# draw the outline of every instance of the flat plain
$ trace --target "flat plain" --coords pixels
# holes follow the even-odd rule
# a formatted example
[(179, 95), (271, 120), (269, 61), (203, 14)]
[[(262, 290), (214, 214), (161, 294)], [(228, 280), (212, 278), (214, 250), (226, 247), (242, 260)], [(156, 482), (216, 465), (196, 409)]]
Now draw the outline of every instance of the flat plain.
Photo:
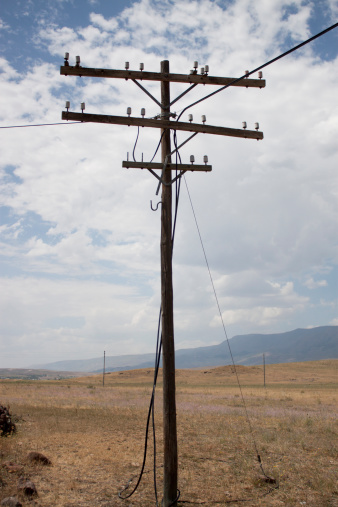
[[(265, 383), (262, 366), (236, 366), (236, 374), (231, 366), (193, 370), (177, 370), (176, 375), (179, 462), (178, 479), (180, 494), (178, 505), (314, 506), (338, 506), (338, 359), (312, 362), (267, 365)], [(145, 440), (145, 430), (153, 382), (153, 369), (107, 373), (103, 387), (102, 375), (58, 380), (0, 380), (0, 405), (9, 406), (18, 430), (12, 436), (0, 438), (0, 499), (17, 494), (17, 482), (20, 475), (28, 476), (35, 484), (39, 495), (31, 499), (20, 497), (21, 504), (41, 507), (134, 506), (156, 506), (154, 487), (154, 468), (156, 472), (158, 504), (161, 505), (163, 465), (162, 440), (162, 389), (160, 372), (155, 398), (156, 462), (154, 467), (153, 439), (150, 431), (148, 441), (148, 453), (143, 477), (135, 494), (123, 501), (117, 496), (121, 490), (125, 496), (133, 490), (142, 465)], [(26, 457), (31, 450), (41, 452), (51, 460), (52, 465), (32, 464)], [(18, 466), (11, 469), (9, 462)]]

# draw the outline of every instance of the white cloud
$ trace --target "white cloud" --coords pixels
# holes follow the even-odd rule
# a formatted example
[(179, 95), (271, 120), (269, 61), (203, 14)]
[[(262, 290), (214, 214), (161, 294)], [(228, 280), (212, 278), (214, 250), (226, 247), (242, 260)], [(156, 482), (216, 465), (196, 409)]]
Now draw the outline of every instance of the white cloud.
[(3, 31), (7, 30), (6, 31), (10, 29), (10, 26), (6, 23), (0, 18), (0, 30), (5, 30)]
[[(100, 355), (104, 348), (112, 355), (129, 353), (129, 335), (139, 333), (134, 346), (139, 353), (143, 350), (151, 351), (151, 342), (147, 337), (150, 328), (155, 327), (154, 309), (150, 308), (149, 301), (139, 295), (136, 288), (93, 281), (64, 280), (61, 284), (56, 281), (25, 277), (0, 280), (3, 289), (0, 303), (3, 317), (1, 323), (1, 355), (13, 364), (16, 355), (21, 365), (25, 362), (29, 364), (40, 363), (50, 359), (50, 352), (52, 348), (54, 360), (63, 359), (67, 357), (82, 358)], [(137, 313), (143, 313), (142, 318), (134, 320)], [(64, 325), (67, 320), (73, 322), (69, 327)]]
[(115, 18), (111, 18), (107, 20), (100, 14), (95, 13), (91, 13), (90, 16), (90, 21), (95, 25), (104, 30), (108, 32), (113, 32), (117, 29), (118, 25), (118, 23)]
[(330, 9), (333, 21), (336, 21), (336, 17), (338, 13), (338, 1), (336, 0), (328, 0), (328, 4)]
[[(272, 326), (274, 320), (284, 318), (294, 311), (292, 308), (266, 307), (262, 307), (258, 306), (247, 309), (227, 310), (222, 313), (222, 318), (228, 325), (237, 324), (240, 322), (246, 324), (248, 323), (255, 327), (265, 327)], [(220, 322), (215, 319), (211, 325), (220, 325)]]
[(311, 290), (320, 287), (326, 287), (328, 284), (326, 280), (319, 280), (315, 281), (314, 279), (310, 277), (304, 283), (304, 284), (307, 288)]
[[(308, 302), (308, 298), (303, 297), (295, 292), (293, 283), (289, 281), (284, 284), (262, 280), (260, 275), (256, 272), (246, 272), (221, 277), (215, 284), (219, 299), (221, 308), (228, 308), (221, 314), (226, 327), (231, 325), (240, 323), (244, 327), (252, 326), (269, 329), (274, 327), (274, 323), (282, 318), (289, 318), (293, 314), (302, 310)], [(215, 315), (211, 322), (211, 326), (221, 326), (220, 315)]]
[[(336, 103), (337, 60), (322, 61), (311, 45), (263, 70), (268, 85), (264, 90), (231, 88), (189, 110), (198, 123), (201, 114), (207, 114), (207, 123), (238, 128), (245, 119), (251, 129), (258, 120), (265, 137), (263, 142), (199, 135), (180, 151), (184, 162), (192, 152), (199, 162), (206, 153), (213, 168), (212, 174), (187, 174), (187, 179), (224, 318), (231, 333), (286, 330), (316, 323), (311, 320), (320, 307), (301, 291), (306, 287), (313, 293), (331, 288), (331, 271), (338, 261), (337, 228), (338, 186), (336, 176), (338, 113)], [(121, 163), (133, 150), (137, 129), (125, 127), (85, 124), (1, 130), (1, 202), (12, 214), (1, 230), (1, 251), (10, 269), (23, 271), (30, 278), (7, 279), (13, 303), (22, 281), (28, 301), (19, 298), (21, 313), (36, 315), (40, 306), (52, 319), (61, 305), (61, 316), (86, 317), (86, 330), (50, 331), (38, 318), (34, 327), (30, 318), (16, 331), (17, 343), (38, 337), (36, 341), (61, 340), (81, 344), (89, 357), (95, 348), (90, 345), (89, 332), (105, 337), (112, 322), (105, 302), (102, 309), (100, 293), (117, 309), (118, 324), (113, 326), (117, 354), (129, 348), (143, 349), (133, 336), (139, 326), (149, 332), (148, 319), (155, 328), (159, 290), (159, 237), (160, 213), (151, 212), (148, 201), (156, 199), (157, 180), (145, 171), (122, 169)], [(71, 52), (71, 65), (78, 53), (83, 66), (122, 68), (127, 59), (134, 70), (142, 60), (147, 70), (159, 71), (159, 60), (170, 57), (171, 71), (188, 73), (194, 60), (210, 64), (211, 74), (237, 76), (279, 54), (292, 39), (295, 43), (309, 36), (310, 2), (236, 0), (225, 5), (221, 2), (141, 0), (114, 17), (91, 12), (88, 27), (47, 25), (39, 31), (39, 43), (62, 63), (65, 50)], [(0, 92), (1, 124), (58, 123), (65, 100), (71, 100), (71, 110), (79, 111), (80, 101), (86, 101), (86, 112), (123, 115), (129, 105), (135, 115), (145, 106), (149, 117), (158, 113), (158, 109), (132, 81), (63, 77), (52, 63), (36, 61), (27, 72), (20, 72), (1, 57)], [(175, 319), (178, 346), (221, 342), (219, 319), (184, 184), (180, 200), (174, 257)], [(136, 151), (136, 159), (150, 160), (159, 141), (159, 132), (141, 129)], [(199, 86), (173, 108), (179, 110), (215, 89)], [(92, 283), (93, 279), (113, 278), (112, 291), (122, 279), (131, 292), (108, 295), (110, 284)], [(159, 83), (141, 83), (159, 99)], [(76, 311), (72, 309), (71, 296), (81, 293)], [(172, 98), (184, 90), (185, 86), (172, 86)], [(130, 293), (138, 296), (128, 311)], [(89, 303), (84, 294), (89, 291), (96, 295)], [(63, 289), (66, 294), (67, 309), (62, 306)], [(123, 347), (119, 332), (129, 347)], [(48, 302), (50, 290), (56, 295)], [(92, 317), (88, 325), (87, 310)], [(180, 133), (179, 143), (186, 138)], [(27, 290), (32, 285), (33, 297)]]

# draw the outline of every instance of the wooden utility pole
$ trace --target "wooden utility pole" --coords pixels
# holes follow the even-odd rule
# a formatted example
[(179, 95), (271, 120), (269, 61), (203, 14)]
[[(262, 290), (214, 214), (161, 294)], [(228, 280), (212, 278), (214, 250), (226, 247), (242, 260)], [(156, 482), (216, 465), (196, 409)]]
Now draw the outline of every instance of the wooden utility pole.
[(266, 382), (265, 367), (265, 355), (263, 352), (263, 362), (264, 378), (264, 389), (266, 386)]
[[(163, 505), (176, 505), (177, 489), (177, 441), (175, 385), (175, 360), (174, 337), (173, 306), (172, 263), (172, 199), (171, 170), (166, 170), (164, 174), (164, 184), (162, 184), (161, 240), (161, 290), (162, 312), (162, 339), (163, 361), (163, 412), (164, 462), (164, 486)], [(170, 108), (170, 82), (162, 81), (161, 86), (161, 115), (163, 119), (169, 118)], [(162, 164), (170, 163), (171, 146), (170, 141), (170, 129), (162, 130), (161, 155)], [(169, 75), (169, 61), (161, 61), (161, 73)]]
[[(66, 53), (64, 66), (60, 68), (61, 75), (84, 76), (103, 78), (118, 78), (132, 81), (148, 95), (160, 108), (160, 114), (154, 118), (142, 118), (130, 117), (131, 112), (128, 107), (127, 117), (84, 113), (85, 104), (81, 105), (82, 113), (69, 112), (70, 103), (66, 103), (67, 111), (62, 112), (62, 120), (160, 128), (162, 132), (161, 147), (161, 163), (149, 162), (123, 161), (123, 167), (147, 169), (159, 182), (162, 187), (161, 236), (161, 291), (162, 325), (163, 375), (163, 420), (164, 442), (164, 476), (163, 507), (177, 506), (178, 487), (178, 465), (175, 382), (175, 360), (172, 271), (172, 183), (182, 176), (186, 171), (211, 171), (211, 166), (207, 164), (207, 156), (203, 164), (196, 164), (192, 161), (188, 164), (171, 164), (171, 156), (180, 146), (171, 151), (170, 136), (171, 129), (188, 132), (190, 136), (181, 145), (185, 144), (198, 133), (202, 133), (262, 140), (264, 134), (258, 130), (258, 123), (255, 130), (247, 130), (245, 121), (241, 130), (216, 126), (205, 125), (205, 116), (202, 124), (192, 123), (192, 117), (189, 122), (173, 121), (174, 115), (170, 111), (171, 106), (198, 84), (238, 86), (249, 88), (265, 88), (265, 79), (249, 79), (247, 74), (240, 79), (209, 76), (207, 66), (199, 76), (196, 61), (190, 74), (171, 74), (169, 70), (169, 61), (161, 61), (161, 73), (143, 72), (143, 64), (140, 65), (140, 71), (130, 71), (128, 61), (124, 70), (85, 68), (80, 66), (80, 57), (76, 57), (76, 66), (70, 66), (68, 60), (70, 54)], [(161, 81), (161, 102), (151, 95), (139, 81)], [(172, 101), (170, 97), (170, 82), (186, 83), (191, 86)], [(178, 176), (172, 178), (172, 169), (178, 171)], [(156, 175), (156, 170), (162, 171), (161, 176)]]
[(105, 351), (104, 351), (103, 366), (103, 388), (105, 384)]

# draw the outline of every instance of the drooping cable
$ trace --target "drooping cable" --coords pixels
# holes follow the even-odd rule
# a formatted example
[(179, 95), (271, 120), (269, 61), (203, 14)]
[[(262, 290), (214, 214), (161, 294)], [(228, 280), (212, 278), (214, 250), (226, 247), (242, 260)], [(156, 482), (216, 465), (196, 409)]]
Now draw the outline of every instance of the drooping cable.
[[(251, 433), (256, 454), (260, 467), (264, 476), (268, 477), (264, 470), (255, 440), (251, 423), (246, 406), (236, 367), (234, 361), (222, 314), (214, 284), (201, 235), (186, 180), (186, 178), (184, 178), (196, 225), (200, 239), (211, 282), (223, 328), (237, 380), (249, 428)], [(338, 26), (338, 22), (330, 27), (301, 43), (264, 64), (249, 72), (239, 78), (235, 79), (230, 83), (196, 101), (185, 108), (181, 111), (177, 119), (177, 122), (186, 110), (242, 80), (295, 51)], [(151, 412), (152, 416), (154, 445), (156, 450), (154, 415), (153, 411), (154, 407), (154, 398), (161, 352), (162, 341), (160, 340), (157, 345), (157, 350), (155, 362), (154, 384), (147, 419), (144, 458), (138, 481), (132, 492), (123, 498), (122, 493), (130, 486), (131, 479), (125, 488), (119, 492), (119, 498), (124, 499), (129, 498), (136, 490), (141, 480), (144, 470), (146, 458), (149, 423)], [(181, 178), (178, 178), (179, 184), (176, 179), (176, 201), (174, 227), (172, 238), (172, 246), (174, 243), (174, 235), (178, 206), (178, 201), (180, 190)], [(158, 506), (156, 482), (156, 455), (154, 451), (154, 476), (156, 503)], [(177, 160), (181, 158), (177, 150), (176, 153), (176, 176), (177, 174)], [(163, 134), (154, 154), (153, 160), (160, 146)], [(134, 154), (139, 135), (139, 131), (134, 145), (133, 156)], [(161, 308), (160, 313), (158, 331), (158, 341), (159, 339), (159, 334), (161, 315)], [(174, 140), (177, 149), (177, 137), (175, 131)]]
[[(156, 462), (156, 443), (155, 420), (155, 393), (161, 358), (162, 346), (161, 320), (162, 314), (162, 307), (160, 307), (157, 330), (157, 336), (155, 358), (154, 378), (152, 392), (148, 412), (146, 424), (145, 438), (143, 460), (138, 479), (132, 491), (124, 496), (123, 493), (128, 490), (135, 476), (128, 480), (124, 488), (118, 493), (118, 497), (123, 500), (130, 498), (136, 491), (142, 479), (144, 473), (147, 455), (150, 421), (151, 419), (153, 434), (153, 447), (154, 451), (153, 464), (154, 488), (156, 507), (159, 507), (158, 499), (157, 486), (156, 471), (157, 467)], [(174, 241), (176, 229), (180, 191), (181, 187), (181, 177), (176, 182), (174, 217), (172, 231), (172, 254), (173, 256)], [(176, 150), (176, 175), (177, 173), (177, 163), (179, 155)], [(159, 144), (152, 159), (153, 160), (160, 145), (163, 135), (162, 135)], [(133, 156), (137, 144), (138, 136), (137, 136), (134, 147)], [(180, 495), (179, 489), (178, 491), (178, 495), (173, 504), (176, 502)], [(174, 138), (175, 147), (177, 148), (176, 136)]]
[[(131, 497), (136, 491), (141, 481), (144, 471), (146, 462), (148, 443), (148, 438), (150, 421), (154, 408), (155, 390), (157, 381), (159, 366), (160, 365), (161, 347), (162, 345), (160, 337), (161, 319), (161, 308), (159, 314), (156, 346), (154, 378), (152, 392), (147, 416), (145, 436), (144, 451), (143, 460), (140, 473), (137, 481), (132, 491), (126, 495), (122, 496), (123, 492), (127, 490), (130, 486), (131, 482), (134, 477), (128, 480), (125, 487), (118, 493), (119, 499), (125, 500)], [(156, 477), (155, 479), (155, 487), (156, 507), (158, 504), (157, 498)], [(154, 438), (155, 448), (156, 450), (155, 434), (154, 429)], [(154, 470), (156, 466), (156, 459), (154, 459)], [(152, 417), (153, 429), (154, 427), (154, 418)]]
[(160, 140), (155, 151), (153, 156), (150, 161), (151, 162), (153, 161), (157, 153), (159, 148), (161, 145), (162, 139), (165, 132), (165, 131), (164, 129), (161, 135)]
[(159, 313), (158, 328), (156, 346), (155, 364), (154, 379), (153, 389), (151, 403), (152, 418), (153, 438), (153, 471), (154, 491), (155, 495), (156, 507), (157, 507), (158, 503), (157, 487), (156, 468), (156, 442), (155, 419), (155, 393), (157, 382), (158, 373), (160, 365), (162, 345), (162, 334), (160, 331), (161, 327), (162, 307), (161, 305), (160, 308)]
[[(131, 483), (135, 476), (128, 480), (123, 489), (119, 491), (118, 496), (121, 500), (125, 500), (131, 497), (136, 491), (142, 479), (144, 472), (146, 461), (148, 445), (148, 441), (150, 421), (152, 422), (153, 434), (154, 458), (153, 466), (155, 499), (156, 499), (156, 506), (158, 505), (158, 501), (156, 477), (156, 441), (155, 424), (154, 413), (155, 391), (160, 363), (162, 343), (161, 332), (161, 320), (162, 308), (160, 307), (158, 320), (156, 345), (155, 354), (154, 379), (147, 417), (146, 426), (144, 448), (143, 459), (141, 469), (136, 483), (132, 491), (125, 495), (122, 494), (129, 488)], [(139, 135), (139, 126), (133, 150), (133, 158), (135, 162), (135, 151)], [(154, 154), (152, 159), (154, 158), (161, 143), (159, 143)]]
[(175, 129), (173, 136), (174, 145), (176, 150), (175, 153), (175, 173), (176, 178), (175, 183), (175, 209), (173, 225), (172, 240), (172, 253), (173, 255), (174, 241), (176, 229), (177, 217), (179, 199), (180, 195), (181, 185), (181, 178), (177, 178), (178, 174), (178, 160), (179, 160), (181, 164), (181, 159), (177, 146), (177, 133)]
[(134, 162), (136, 162), (135, 155), (135, 151), (139, 136), (140, 129), (139, 125), (138, 127), (137, 134), (133, 149), (133, 152), (132, 153)]

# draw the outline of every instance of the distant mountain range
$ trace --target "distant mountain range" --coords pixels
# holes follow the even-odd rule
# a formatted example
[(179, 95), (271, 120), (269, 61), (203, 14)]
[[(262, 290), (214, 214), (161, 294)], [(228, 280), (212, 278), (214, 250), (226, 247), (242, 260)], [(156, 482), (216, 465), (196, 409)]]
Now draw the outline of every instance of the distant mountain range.
[[(266, 364), (312, 361), (323, 359), (338, 359), (338, 326), (324, 326), (308, 329), (298, 329), (288, 332), (276, 334), (259, 334), (239, 335), (218, 345), (178, 350), (176, 352), (176, 368), (181, 369), (227, 365), (232, 363), (229, 347), (231, 351), (235, 364), (248, 365), (262, 365), (264, 353)], [(154, 367), (155, 354), (148, 354), (113, 356), (106, 356), (106, 372)], [(49, 370), (98, 373), (103, 371), (103, 357), (85, 360), (68, 360), (36, 366), (31, 368), (41, 368)]]

